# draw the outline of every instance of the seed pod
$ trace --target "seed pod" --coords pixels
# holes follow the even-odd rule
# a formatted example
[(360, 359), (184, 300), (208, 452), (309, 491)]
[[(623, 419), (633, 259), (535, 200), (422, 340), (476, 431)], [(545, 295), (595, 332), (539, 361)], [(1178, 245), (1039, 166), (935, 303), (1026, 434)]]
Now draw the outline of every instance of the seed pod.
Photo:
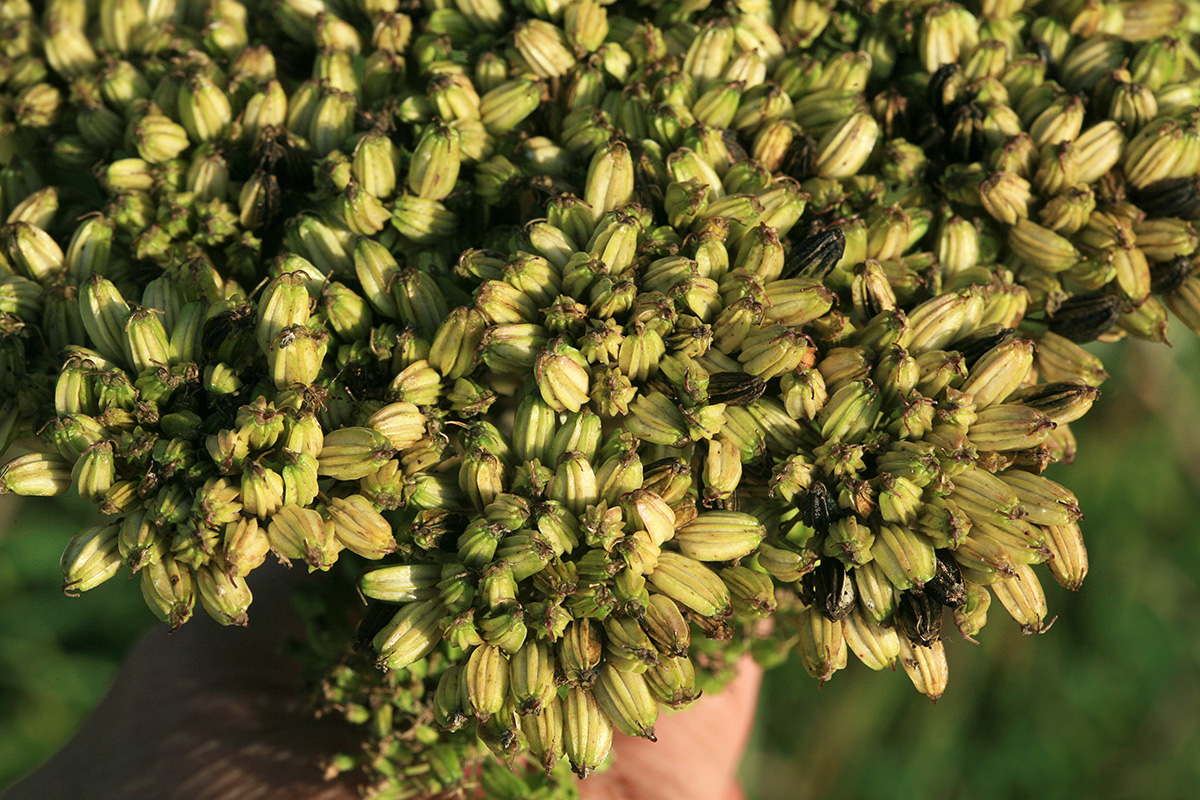
[(229, 576), (221, 566), (216, 564), (209, 564), (196, 568), (196, 584), (202, 605), (212, 618), (222, 625), (233, 625), (244, 626), (248, 624), (247, 610), (252, 600), (252, 595), (248, 586), (243, 578)]
[(457, 130), (447, 125), (434, 124), (424, 130), (413, 154), (407, 180), (409, 189), (419, 197), (431, 200), (443, 200), (451, 193), (458, 178), (461, 161), (461, 137)]
[[(448, 667), (439, 679), (432, 703), (435, 724), (442, 730), (450, 732), (456, 731), (466, 724), (470, 710), (466, 692), (464, 670), (461, 665), (455, 664)], [(382, 605), (377, 605), (376, 608), (387, 608)]]
[(676, 602), (662, 594), (651, 594), (645, 609), (645, 615), (641, 621), (643, 628), (661, 653), (669, 657), (686, 656), (690, 639), (690, 629)]
[(637, 673), (643, 673), (649, 667), (659, 663), (658, 652), (647, 634), (635, 619), (611, 614), (604, 621), (605, 640), (604, 658), (606, 663), (615, 665), (619, 670)]
[(735, 565), (721, 570), (719, 575), (729, 589), (735, 614), (746, 617), (768, 616), (776, 611), (775, 586), (770, 574), (741, 565)]
[(561, 339), (555, 339), (537, 356), (534, 372), (541, 395), (548, 405), (556, 411), (578, 412), (588, 400), (589, 379), (584, 359), (577, 349), (569, 346)]
[(509, 690), (509, 666), (501, 650), (489, 644), (481, 644), (471, 651), (466, 666), (467, 693), (476, 716), (483, 722), (504, 708), (504, 702)]
[(823, 554), (835, 556), (841, 561), (849, 565), (860, 566), (872, 559), (871, 548), (876, 537), (870, 526), (864, 523), (855, 515), (847, 515), (832, 523), (828, 530), (823, 550)]
[(841, 620), (831, 621), (814, 609), (809, 608), (800, 612), (796, 621), (799, 634), (798, 646), (801, 662), (810, 676), (823, 683), (831, 677), (833, 673), (845, 666), (847, 649), (843, 633), (845, 623)]
[(360, 495), (352, 495), (346, 498), (335, 498), (328, 503), (327, 512), (333, 523), (333, 533), (345, 548), (367, 559), (378, 559), (395, 550), (397, 545), (390, 525), (366, 498)]
[(877, 387), (870, 380), (850, 382), (834, 390), (818, 413), (815, 421), (819, 428), (822, 437), (828, 442), (855, 442), (871, 429), (882, 401)]
[(378, 655), (378, 665), (382, 668), (397, 670), (403, 669), (428, 655), (442, 639), (438, 624), (446, 611), (437, 599), (406, 603), (373, 638), (372, 647)]
[(226, 525), (222, 543), (226, 568), (235, 577), (244, 577), (263, 563), (271, 547), (270, 540), (265, 527), (259, 525), (258, 520), (251, 518), (244, 518)]
[(72, 469), (70, 464), (57, 454), (28, 453), (7, 463), (0, 471), (0, 494), (11, 493), (23, 496), (56, 496), (65, 493), (72, 483)]
[(1048, 382), (1076, 382), (1098, 387), (1109, 375), (1104, 371), (1099, 359), (1063, 337), (1048, 331), (1038, 337), (1035, 355), (1035, 365), (1042, 380)]
[(654, 443), (674, 447), (680, 447), (690, 442), (689, 429), (687, 421), (678, 407), (659, 391), (639, 396), (630, 407), (631, 414), (626, 420), (626, 429), (635, 436)]
[(960, 336), (960, 331), (967, 327), (969, 322), (982, 306), (980, 298), (972, 292), (960, 292), (936, 297), (918, 306), (908, 313), (908, 331), (902, 334), (898, 343), (907, 349), (912, 356), (918, 357), (927, 352), (941, 349)]
[(1184, 133), (1180, 120), (1160, 119), (1145, 126), (1129, 142), (1124, 151), (1123, 164), (1126, 178), (1133, 189), (1140, 190), (1156, 182), (1193, 175), (1200, 160), (1200, 141)]
[[(101, 441), (87, 448), (79, 457), (71, 471), (71, 479), (83, 499), (99, 502), (104, 498), (114, 482), (115, 469), (113, 445), (111, 441)], [(4, 478), (9, 478), (6, 472)]]
[(539, 19), (532, 19), (516, 26), (513, 37), (515, 46), (534, 74), (541, 78), (550, 79), (565, 75), (575, 64), (575, 57), (568, 45), (565, 34), (553, 24)]
[(869, 113), (859, 112), (851, 115), (823, 135), (817, 144), (816, 169), (818, 176), (832, 178), (848, 178), (857, 174), (869, 158), (880, 135), (879, 125)]
[(925, 537), (899, 525), (885, 524), (880, 527), (871, 551), (874, 556), (874, 561), (884, 572), (890, 582), (900, 591), (922, 586), (934, 576), (936, 559), (933, 546)]
[(1030, 566), (1023, 564), (1015, 566), (1015, 574), (991, 585), (992, 592), (1026, 634), (1043, 632), (1046, 628), (1045, 621), (1047, 610), (1045, 596), (1039, 581)]
[(371, 570), (359, 578), (358, 585), (360, 592), (366, 597), (394, 603), (404, 603), (417, 600), (425, 600), (437, 595), (436, 585), (441, 578), (442, 567), (432, 564), (419, 564), (409, 565), (401, 564)]
[[(557, 463), (562, 455), (570, 451), (582, 452), (589, 462), (593, 462), (600, 444), (601, 434), (601, 419), (585, 407), (581, 412), (568, 414), (564, 424), (558, 428), (546, 454), (548, 463)], [(599, 476), (597, 472), (597, 485), (599, 486)]]
[(974, 521), (995, 521), (1022, 517), (1025, 512), (1021, 507), (1015, 490), (997, 477), (975, 466), (957, 472), (954, 476), (954, 486), (950, 499)]
[(603, 654), (603, 642), (598, 627), (590, 619), (576, 619), (568, 625), (558, 643), (557, 650), (558, 662), (564, 678), (568, 685), (580, 687), (589, 687), (594, 683)]
[(1001, 404), (980, 411), (968, 432), (972, 444), (981, 450), (996, 451), (1027, 450), (1037, 446), (1046, 441), (1055, 426), (1049, 418), (1034, 409), (1019, 404)]
[(232, 122), (232, 112), (228, 97), (210, 80), (203, 76), (193, 76), (186, 85), (180, 88), (178, 102), (180, 120), (190, 136), (194, 141), (205, 142), (221, 137)]
[(905, 477), (883, 473), (878, 478), (879, 483), (877, 499), (880, 515), (884, 521), (906, 525), (914, 522), (921, 507), (921, 489)]
[(336, 430), (325, 436), (318, 458), (318, 475), (342, 480), (357, 480), (372, 474), (385, 464), (396, 452), (390, 440), (382, 433), (372, 428), (356, 427)]
[(654, 723), (658, 715), (657, 704), (649, 689), (646, 681), (641, 674), (620, 671), (607, 662), (602, 666), (599, 677), (592, 691), (597, 703), (616, 729), (629, 736), (636, 736), (655, 741)]
[(1021, 519), (993, 522), (980, 520), (973, 526), (970, 538), (980, 551), (996, 557), (1000, 574), (997, 579), (1012, 573), (1006, 564), (1033, 564), (1042, 563), (1051, 557), (1046, 547), (1041, 529)]
[(563, 455), (559, 460), (550, 489), (551, 498), (563, 504), (568, 510), (577, 515), (582, 515), (587, 506), (594, 504), (599, 498), (599, 492), (594, 471), (585, 454), (575, 451)]
[(581, 778), (585, 778), (606, 759), (612, 744), (613, 726), (589, 690), (577, 687), (570, 687), (567, 692), (564, 704), (564, 729), (565, 749), (573, 770)]
[(123, 562), (123, 558), (118, 546), (119, 525), (87, 527), (73, 536), (62, 554), (60, 562), (63, 575), (63, 593), (69, 596), (76, 596), (103, 583), (118, 572)]
[(705, 463), (704, 478), (704, 502), (709, 505), (726, 500), (733, 496), (741, 479), (742, 473), (742, 465), (739, 454), (731, 441), (724, 437), (717, 437), (710, 442)]
[(967, 379), (961, 387), (961, 391), (971, 394), (976, 407), (982, 409), (1002, 401), (1018, 387), (1025, 382), (1033, 363), (1034, 343), (1028, 340), (1014, 339), (990, 349), (971, 367)]
[(1056, 425), (1062, 426), (1078, 419), (1086, 413), (1099, 395), (1099, 389), (1082, 383), (1066, 382), (1044, 383), (1018, 390), (1008, 397), (1011, 402), (1017, 402), (1035, 409), (1049, 417)]
[(991, 595), (986, 586), (970, 583), (966, 583), (967, 599), (964, 605), (954, 611), (955, 624), (964, 637), (970, 641), (975, 641), (972, 637), (985, 627), (987, 611), (991, 601)]
[(312, 385), (320, 372), (328, 343), (328, 334), (323, 330), (315, 330), (299, 326), (291, 326), (283, 330), (271, 341), (267, 354), (268, 366), (277, 389), (288, 389), (298, 384), (306, 386)]
[(998, 476), (1016, 492), (1018, 500), (1026, 512), (1026, 519), (1036, 525), (1051, 526), (1064, 526), (1082, 518), (1077, 501), (1073, 493), (1062, 486), (1043, 477), (1026, 472), (1011, 470)]
[(84, 326), (91, 340), (101, 355), (114, 362), (123, 363), (125, 355), (125, 325), (130, 313), (130, 308), (112, 282), (98, 275), (93, 275), (91, 279), (80, 288), (80, 310)]
[(426, 420), (424, 416), (414, 404), (406, 402), (397, 402), (385, 406), (371, 416), (367, 421), (367, 426), (382, 434), (397, 451), (404, 450), (419, 441), (426, 434)]
[(1088, 571), (1088, 557), (1078, 522), (1073, 521), (1065, 525), (1050, 525), (1045, 528), (1045, 543), (1053, 556), (1048, 565), (1051, 573), (1059, 584), (1073, 591), (1077, 591)]
[(619, 141), (615, 141), (597, 150), (589, 166), (584, 199), (591, 208), (593, 221), (598, 221), (606, 212), (614, 210), (628, 202), (632, 198), (633, 184), (633, 167), (631, 157), (625, 144)]
[[(478, 620), (478, 630), (481, 637), (486, 644), (499, 648), (505, 655), (510, 656), (519, 650), (525, 642), (528, 630), (524, 622), (523, 611), (506, 599), (494, 605), (494, 610)], [(513, 576), (515, 580), (517, 574), (514, 569)]]
[(674, 537), (683, 555), (698, 561), (731, 561), (750, 555), (766, 535), (766, 530), (753, 516), (730, 511), (712, 511), (703, 513), (677, 531)]
[(509, 688), (517, 713), (524, 715), (539, 715), (556, 695), (553, 654), (547, 644), (528, 639), (512, 656), (509, 663)]
[(883, 625), (872, 620), (857, 609), (846, 618), (843, 630), (847, 647), (869, 668), (875, 670), (894, 667), (900, 653), (900, 643), (895, 627)]
[(526, 374), (536, 363), (538, 352), (545, 346), (547, 338), (545, 329), (537, 325), (496, 325), (486, 330), (479, 346), (483, 361), (488, 367), (498, 372), (512, 374)]
[(675, 709), (683, 708), (699, 697), (701, 693), (696, 686), (695, 668), (690, 658), (685, 657), (663, 657), (661, 665), (651, 667), (643, 675), (650, 690), (659, 701)]
[(699, 614), (708, 617), (721, 617), (727, 615), (731, 609), (728, 590), (717, 574), (699, 562), (686, 556), (667, 551), (660, 554), (657, 568), (646, 577), (662, 593)]
[(36, 225), (17, 220), (5, 225), (0, 230), (0, 240), (13, 267), (27, 278), (44, 283), (48, 282), (64, 269), (64, 256), (60, 247), (48, 233)]
[(438, 371), (448, 378), (460, 378), (470, 374), (478, 363), (477, 352), (487, 326), (483, 314), (473, 309), (459, 307), (450, 313), (438, 329), (430, 348), (429, 361)]
[(939, 640), (927, 647), (911, 643), (907, 637), (899, 637), (901, 663), (916, 689), (935, 701), (944, 693), (948, 677), (948, 667), (945, 656), (944, 643)]
[(799, 326), (809, 323), (827, 313), (836, 301), (834, 293), (818, 282), (811, 279), (797, 278), (774, 281), (767, 285), (764, 305), (764, 322), (790, 326)]
[(283, 274), (272, 281), (265, 290), (258, 306), (258, 320), (256, 335), (259, 346), (264, 352), (268, 352), (271, 341), (286, 328), (295, 325), (304, 326), (309, 322), (310, 316), (311, 300), (307, 288), (307, 276), (301, 272)]
[(600, 499), (609, 504), (617, 503), (618, 499), (635, 491), (639, 491), (644, 481), (644, 472), (642, 463), (636, 452), (631, 449), (621, 454), (615, 455), (603, 462), (596, 472), (597, 485)]
[(146, 309), (137, 308), (131, 311), (125, 323), (124, 342), (127, 362), (139, 373), (157, 366), (165, 366), (171, 362), (167, 333), (162, 321), (157, 314)]
[(798, 553), (793, 550), (777, 547), (765, 543), (759, 545), (757, 557), (758, 564), (776, 579), (782, 582), (790, 582), (798, 580), (815, 566), (816, 560), (815, 555), (809, 551)]
[(146, 604), (159, 619), (169, 625), (173, 631), (191, 618), (196, 598), (196, 587), (191, 570), (181, 565), (168, 555), (161, 560), (141, 571), (141, 591)]
[(525, 735), (530, 752), (546, 772), (550, 773), (565, 753), (564, 730), (564, 703), (553, 693), (544, 705), (540, 714), (521, 716), (520, 721), (522, 730)]
[(336, 561), (341, 545), (334, 537), (332, 524), (327, 526), (315, 510), (286, 504), (272, 517), (268, 530), (271, 547), (281, 558), (305, 560), (313, 569), (326, 569)]

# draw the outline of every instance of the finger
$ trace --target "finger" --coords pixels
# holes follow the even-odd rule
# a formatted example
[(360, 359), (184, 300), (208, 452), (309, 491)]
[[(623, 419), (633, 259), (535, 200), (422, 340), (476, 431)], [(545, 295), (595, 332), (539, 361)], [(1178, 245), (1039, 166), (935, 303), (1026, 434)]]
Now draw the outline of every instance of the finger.
[(614, 764), (612, 769), (580, 782), (580, 791), (585, 800), (649, 800), (653, 798), (686, 797), (692, 800), (732, 800), (742, 795), (730, 793), (730, 786), (736, 787), (735, 775), (751, 731), (762, 672), (748, 657), (740, 663), (738, 676), (719, 694), (707, 695), (682, 712), (662, 714), (656, 727), (657, 743), (619, 735), (614, 745)]

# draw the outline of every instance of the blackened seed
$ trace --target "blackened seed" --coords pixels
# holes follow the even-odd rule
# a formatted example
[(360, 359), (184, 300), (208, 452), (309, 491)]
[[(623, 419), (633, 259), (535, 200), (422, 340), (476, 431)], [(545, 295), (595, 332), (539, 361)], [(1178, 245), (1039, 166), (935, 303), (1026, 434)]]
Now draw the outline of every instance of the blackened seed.
[(1039, 38), (1035, 38), (1032, 43), (1035, 54), (1046, 64), (1046, 79), (1055, 82), (1061, 82), (1057, 62), (1052, 53), (1048, 44), (1043, 40)]
[(947, 349), (958, 351), (963, 359), (964, 366), (970, 369), (979, 358), (990, 350), (1011, 340), (1015, 336), (1015, 331), (998, 323), (983, 327), (953, 342)]
[(396, 613), (398, 608), (394, 605), (378, 601), (372, 601), (358, 625), (355, 634), (354, 648), (357, 653), (371, 653), (371, 644), (375, 636), (386, 626)]
[(735, 163), (746, 160), (749, 156), (746, 150), (741, 144), (735, 131), (725, 128), (720, 129), (722, 140), (729, 154), (731, 163)]
[(967, 600), (965, 585), (959, 568), (951, 553), (946, 550), (938, 550), (934, 577), (925, 584), (924, 590), (926, 594), (941, 604), (955, 608), (962, 606)]
[(946, 63), (939, 67), (930, 79), (928, 86), (928, 97), (929, 103), (934, 113), (940, 120), (945, 118), (948, 107), (946, 103), (945, 92), (947, 83), (961, 70), (957, 63)]
[(1190, 259), (1186, 256), (1179, 256), (1169, 262), (1160, 264), (1151, 264), (1151, 292), (1160, 295), (1169, 295), (1179, 290), (1191, 274), (1192, 266)]
[(441, 548), (457, 552), (456, 540), (465, 530), (470, 520), (466, 515), (452, 511), (425, 511), (417, 522), (410, 527), (408, 537), (422, 549), (429, 550)]
[(823, 280), (843, 256), (845, 252), (846, 241), (844, 232), (839, 228), (830, 228), (803, 240), (796, 245), (785, 262), (781, 278), (799, 277)]
[(746, 406), (758, 399), (763, 395), (767, 384), (761, 378), (744, 373), (724, 372), (710, 374), (708, 386), (708, 403), (723, 403), (736, 406)]
[(829, 526), (841, 516), (841, 510), (834, 497), (824, 483), (820, 481), (814, 481), (801, 501), (801, 513), (804, 524), (822, 533), (828, 530)]
[(1092, 342), (1111, 328), (1119, 320), (1123, 301), (1116, 295), (1091, 294), (1072, 296), (1062, 303), (1049, 319), (1049, 330), (1079, 344)]
[(779, 169), (786, 175), (798, 181), (803, 181), (815, 175), (817, 160), (817, 141), (810, 136), (803, 134), (794, 137), (786, 149)]
[(1053, 382), (1018, 390), (1010, 396), (1010, 401), (1023, 404), (1051, 417), (1063, 412), (1089, 397), (1094, 401), (1101, 392), (1098, 388), (1075, 382)]
[(1176, 217), (1186, 219), (1195, 219), (1200, 213), (1200, 180), (1193, 177), (1182, 177), (1163, 180), (1131, 192), (1131, 198), (1139, 208), (1152, 217)]
[(942, 611), (942, 605), (931, 597), (919, 591), (912, 590), (901, 593), (897, 603), (895, 618), (899, 628), (912, 643), (919, 646), (931, 646), (939, 640)]
[(816, 568), (804, 578), (811, 578), (813, 602), (821, 614), (832, 621), (844, 619), (853, 610), (855, 602), (855, 592), (854, 585), (841, 561), (835, 558), (822, 558)]

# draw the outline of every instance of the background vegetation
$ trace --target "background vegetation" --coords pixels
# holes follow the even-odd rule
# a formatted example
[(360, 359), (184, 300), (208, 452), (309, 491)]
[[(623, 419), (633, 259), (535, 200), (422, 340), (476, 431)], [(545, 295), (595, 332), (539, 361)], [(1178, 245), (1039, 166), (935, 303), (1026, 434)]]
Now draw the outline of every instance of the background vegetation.
[[(979, 646), (948, 636), (951, 677), (948, 692), (936, 706), (914, 692), (905, 674), (873, 674), (854, 661), (820, 690), (797, 664), (768, 674), (754, 739), (742, 771), (752, 800), (959, 798), (1184, 798), (1200, 786), (1200, 550), (1200, 347), (1194, 337), (1177, 329), (1175, 349), (1129, 343), (1097, 349), (1114, 375), (1093, 412), (1075, 427), (1080, 445), (1077, 463), (1051, 473), (1081, 498), (1092, 571), (1077, 596), (1046, 580), (1049, 602), (1059, 621), (1044, 636), (1024, 637), (996, 603)], [(90, 510), (68, 500), (0, 503), (0, 788), (53, 752), (100, 697), (126, 648), (152, 623), (135, 581), (113, 580), (82, 599), (64, 598), (59, 591), (58, 554)]]

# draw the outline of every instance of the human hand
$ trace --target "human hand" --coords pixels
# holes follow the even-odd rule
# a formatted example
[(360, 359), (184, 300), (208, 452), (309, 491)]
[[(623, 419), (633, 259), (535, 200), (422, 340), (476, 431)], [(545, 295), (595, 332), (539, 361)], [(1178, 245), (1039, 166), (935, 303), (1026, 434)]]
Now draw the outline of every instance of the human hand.
[[(355, 729), (332, 719), (315, 719), (302, 706), (300, 668), (283, 655), (283, 642), (300, 631), (285, 594), (292, 578), (278, 573), (266, 585), (257, 585), (252, 624), (247, 629), (223, 628), (201, 613), (172, 635), (156, 629), (134, 648), (105, 698), (72, 739), (43, 766), (4, 793), (2, 800), (350, 800), (360, 797), (361, 777), (347, 773), (326, 781), (320, 765), (338, 750), (354, 749)], [(682, 713), (664, 713), (657, 724), (658, 744), (617, 735), (614, 768), (584, 780), (579, 787), (585, 800), (645, 800), (680, 797), (702, 800), (731, 800), (742, 797), (734, 778), (752, 723), (760, 673), (748, 659), (736, 680), (720, 695), (706, 696)]]

